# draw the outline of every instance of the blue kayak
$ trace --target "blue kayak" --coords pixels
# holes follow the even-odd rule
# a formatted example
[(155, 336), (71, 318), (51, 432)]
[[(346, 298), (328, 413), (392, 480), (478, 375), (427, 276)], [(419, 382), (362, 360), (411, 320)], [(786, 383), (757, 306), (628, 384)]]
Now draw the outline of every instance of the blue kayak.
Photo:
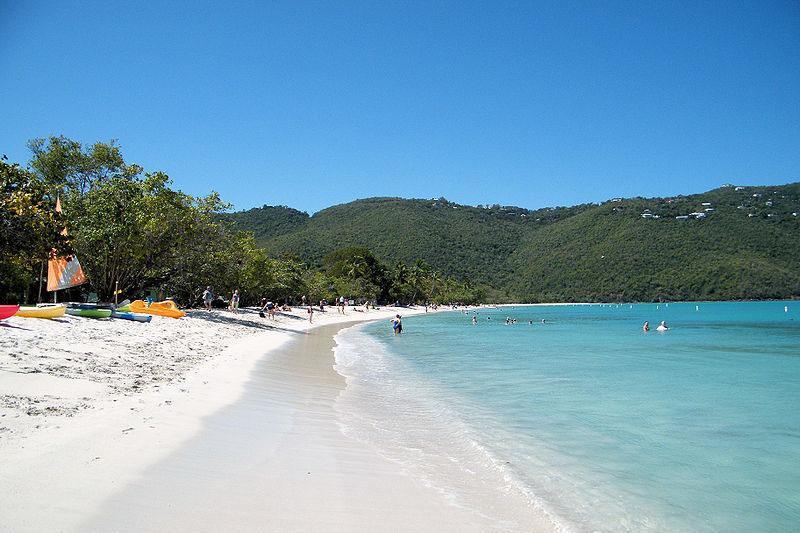
[(118, 318), (142, 322), (150, 322), (153, 316), (140, 313), (124, 312), (113, 310), (111, 313), (111, 318)]

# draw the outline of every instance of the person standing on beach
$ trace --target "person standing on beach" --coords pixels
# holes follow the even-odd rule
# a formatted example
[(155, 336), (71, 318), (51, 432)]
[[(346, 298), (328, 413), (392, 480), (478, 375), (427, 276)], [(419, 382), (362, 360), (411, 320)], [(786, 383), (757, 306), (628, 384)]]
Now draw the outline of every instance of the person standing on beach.
[(205, 291), (204, 291), (202, 296), (203, 298), (204, 303), (204, 307), (209, 311), (211, 311), (211, 303), (213, 299), (213, 293), (211, 290), (210, 286), (207, 286)]
[(236, 289), (232, 295), (231, 298), (229, 306), (229, 310), (230, 310), (234, 313), (238, 313), (239, 303), (239, 296), (238, 289)]
[(309, 322), (312, 323), (313, 323), (313, 315), (314, 311), (312, 306), (310, 305), (307, 306), (307, 311), (309, 318)]

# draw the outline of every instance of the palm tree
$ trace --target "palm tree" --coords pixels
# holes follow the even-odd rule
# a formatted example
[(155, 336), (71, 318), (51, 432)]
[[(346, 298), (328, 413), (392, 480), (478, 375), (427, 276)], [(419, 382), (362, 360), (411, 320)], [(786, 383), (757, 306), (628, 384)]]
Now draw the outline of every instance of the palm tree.
[(412, 302), (416, 302), (416, 296), (420, 286), (424, 279), (430, 267), (421, 259), (417, 259), (413, 267), (410, 269), (409, 280), (415, 290), (412, 297)]
[(363, 257), (359, 255), (355, 255), (351, 260), (346, 261), (347, 274), (351, 281), (349, 300), (352, 299), (352, 295), (355, 282), (358, 277), (362, 275), (366, 264)]
[(437, 283), (442, 281), (442, 275), (437, 271), (432, 271), (429, 276), (429, 280), (430, 280), (432, 284), (432, 288), (428, 296), (429, 301), (432, 298), (435, 292)]

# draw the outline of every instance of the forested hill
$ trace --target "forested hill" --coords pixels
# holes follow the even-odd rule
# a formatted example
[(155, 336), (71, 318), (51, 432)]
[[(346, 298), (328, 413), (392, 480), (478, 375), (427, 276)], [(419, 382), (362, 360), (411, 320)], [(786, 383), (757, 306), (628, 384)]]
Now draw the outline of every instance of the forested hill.
[(490, 294), (502, 299), (529, 301), (636, 301), (724, 299), (800, 298), (800, 183), (779, 186), (747, 187), (727, 186), (701, 194), (668, 198), (612, 199), (599, 204), (531, 210), (515, 207), (470, 207), (439, 200), (411, 200), (396, 198), (372, 198), (330, 207), (311, 216), (285, 207), (265, 207), (227, 215), (241, 229), (253, 231), (259, 244), (274, 254), (289, 252), (317, 266), (326, 254), (352, 245), (370, 248), (385, 264), (410, 263), (420, 258), (445, 274), (490, 287)]

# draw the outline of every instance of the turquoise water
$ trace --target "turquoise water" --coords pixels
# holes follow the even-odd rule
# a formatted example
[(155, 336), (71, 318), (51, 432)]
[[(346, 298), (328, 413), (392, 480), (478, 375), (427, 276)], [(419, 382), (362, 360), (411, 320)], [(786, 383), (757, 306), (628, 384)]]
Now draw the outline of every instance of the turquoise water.
[[(343, 428), (349, 434), (372, 445), (457, 504), (497, 520), (499, 528), (524, 531), (531, 514), (544, 514), (557, 529), (574, 531), (800, 531), (800, 302), (750, 302), (567, 306), (530, 306), (478, 311), (477, 324), (460, 311), (404, 319), (404, 334), (394, 337), (388, 322), (343, 330), (337, 337), (337, 370), (347, 378), (347, 388), (338, 401)], [(645, 319), (654, 327), (664, 319), (671, 330), (642, 332)], [(517, 324), (505, 325), (505, 317), (517, 318)]]

